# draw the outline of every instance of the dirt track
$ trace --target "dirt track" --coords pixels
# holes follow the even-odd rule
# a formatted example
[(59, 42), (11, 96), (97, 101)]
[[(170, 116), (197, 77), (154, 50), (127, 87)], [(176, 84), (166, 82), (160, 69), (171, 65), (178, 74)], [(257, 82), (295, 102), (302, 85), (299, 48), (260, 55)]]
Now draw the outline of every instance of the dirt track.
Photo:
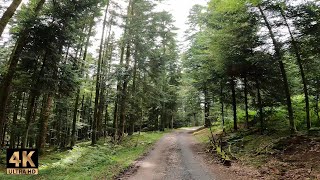
[(196, 129), (192, 128), (187, 128), (189, 129), (178, 130), (164, 136), (160, 141), (156, 143), (153, 150), (142, 160), (136, 163), (134, 167), (124, 174), (120, 179), (137, 180), (197, 180), (204, 180), (227, 179), (235, 179), (225, 175), (214, 170), (212, 166), (206, 165), (209, 163), (205, 163), (204, 156), (198, 155), (204, 152), (196, 152), (195, 147), (196, 142), (191, 132)]

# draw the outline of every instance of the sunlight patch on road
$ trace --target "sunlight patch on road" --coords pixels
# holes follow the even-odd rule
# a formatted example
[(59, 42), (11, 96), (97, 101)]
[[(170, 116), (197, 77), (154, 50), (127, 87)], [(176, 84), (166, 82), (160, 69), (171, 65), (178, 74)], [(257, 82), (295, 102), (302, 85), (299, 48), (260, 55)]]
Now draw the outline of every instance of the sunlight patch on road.
[(198, 126), (200, 127), (186, 127), (180, 128), (181, 130), (194, 131), (202, 127), (203, 126)]
[(155, 166), (155, 164), (153, 163), (148, 162), (144, 162), (141, 166), (141, 167), (146, 168), (151, 168)]

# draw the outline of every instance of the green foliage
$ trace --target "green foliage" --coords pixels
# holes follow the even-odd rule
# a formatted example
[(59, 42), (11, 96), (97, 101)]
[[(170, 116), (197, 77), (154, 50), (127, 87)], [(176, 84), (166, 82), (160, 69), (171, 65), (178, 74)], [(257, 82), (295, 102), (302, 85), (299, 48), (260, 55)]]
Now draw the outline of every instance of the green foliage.
[[(56, 152), (54, 151), (44, 156), (40, 157), (39, 163), (40, 161), (39, 175), (31, 178), (42, 179), (75, 179), (80, 177), (84, 179), (90, 179), (95, 178), (100, 179), (102, 178), (111, 179), (129, 166), (138, 158), (148, 151), (152, 145), (164, 135), (164, 133), (146, 133), (136, 134), (133, 136), (125, 138), (123, 142), (119, 145), (114, 145), (101, 141), (95, 146), (90, 146), (88, 142), (78, 144), (76, 147), (71, 150), (63, 152)], [(28, 179), (31, 177), (23, 176), (9, 176), (2, 173), (0, 175), (0, 179)]]

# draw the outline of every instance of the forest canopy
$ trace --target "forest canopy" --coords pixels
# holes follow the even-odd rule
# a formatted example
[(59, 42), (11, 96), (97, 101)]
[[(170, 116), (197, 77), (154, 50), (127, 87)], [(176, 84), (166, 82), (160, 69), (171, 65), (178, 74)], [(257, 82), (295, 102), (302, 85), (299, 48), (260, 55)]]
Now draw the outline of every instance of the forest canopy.
[[(122, 2), (107, 0), (58, 1), (30, 0), (24, 3), (20, 0), (14, 0), (8, 7), (0, 9), (3, 13), (0, 22), (0, 36), (5, 37), (0, 48), (0, 144), (12, 147), (36, 147), (40, 149), (51, 147), (65, 148), (74, 147), (77, 142), (91, 140), (93, 146), (100, 139), (111, 138), (114, 143), (121, 142), (125, 136), (142, 131), (163, 131), (167, 128), (176, 128), (184, 126), (193, 126), (218, 124), (225, 129), (245, 129), (253, 127), (258, 128), (261, 133), (280, 129), (294, 133), (320, 126), (319, 108), (320, 78), (318, 67), (319, 61), (320, 20), (319, 2), (312, 0), (305, 1), (283, 0), (210, 0), (207, 6), (197, 5), (193, 6), (188, 17), (189, 28), (185, 29), (187, 49), (179, 48), (174, 20), (170, 12), (157, 8), (162, 1), (140, 0), (130, 0)], [(93, 50), (93, 44), (98, 46), (97, 52)], [(9, 35), (4, 29), (10, 29)]]

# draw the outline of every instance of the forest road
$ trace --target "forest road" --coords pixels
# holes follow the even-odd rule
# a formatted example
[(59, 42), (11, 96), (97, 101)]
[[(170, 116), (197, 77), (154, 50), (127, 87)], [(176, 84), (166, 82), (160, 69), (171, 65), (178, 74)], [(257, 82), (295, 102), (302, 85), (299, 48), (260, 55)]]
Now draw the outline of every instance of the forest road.
[(195, 152), (194, 147), (197, 143), (192, 134), (192, 131), (197, 130), (194, 128), (187, 128), (183, 129), (180, 129), (166, 135), (160, 140), (156, 143), (152, 151), (144, 158), (136, 163), (133, 168), (132, 168), (125, 173), (120, 179), (132, 180), (210, 180), (223, 179), (212, 173), (211, 169), (205, 162), (203, 156), (199, 156), (200, 152)]

